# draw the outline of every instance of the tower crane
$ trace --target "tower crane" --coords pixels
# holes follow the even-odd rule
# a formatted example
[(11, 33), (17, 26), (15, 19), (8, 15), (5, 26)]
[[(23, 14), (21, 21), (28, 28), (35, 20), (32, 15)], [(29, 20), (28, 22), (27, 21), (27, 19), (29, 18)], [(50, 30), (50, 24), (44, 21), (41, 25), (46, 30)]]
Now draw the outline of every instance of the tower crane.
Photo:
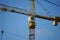
[[(53, 25), (56, 26), (57, 26), (57, 23), (60, 22), (60, 17), (56, 16), (52, 17), (48, 17), (39, 15), (38, 16), (36, 12), (35, 14), (34, 4), (34, 0), (30, 0), (31, 2), (31, 8), (30, 12), (25, 9), (19, 8), (14, 7), (3, 4), (0, 4), (0, 10), (6, 12), (7, 11), (20, 14), (25, 15), (29, 16), (28, 17), (29, 27), (29, 40), (35, 40), (35, 18), (39, 18), (47, 20), (53, 21)], [(28, 15), (28, 13), (29, 13), (29, 14)]]

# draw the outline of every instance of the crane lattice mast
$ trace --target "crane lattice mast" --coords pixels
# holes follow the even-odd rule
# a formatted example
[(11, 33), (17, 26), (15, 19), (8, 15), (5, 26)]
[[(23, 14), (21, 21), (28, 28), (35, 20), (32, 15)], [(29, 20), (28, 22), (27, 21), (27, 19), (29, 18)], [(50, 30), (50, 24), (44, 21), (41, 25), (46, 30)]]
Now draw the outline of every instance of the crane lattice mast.
[(35, 19), (34, 14), (35, 16), (34, 5), (34, 0), (30, 0), (31, 2), (31, 7), (30, 14), (28, 18), (29, 26), (29, 40), (35, 40)]

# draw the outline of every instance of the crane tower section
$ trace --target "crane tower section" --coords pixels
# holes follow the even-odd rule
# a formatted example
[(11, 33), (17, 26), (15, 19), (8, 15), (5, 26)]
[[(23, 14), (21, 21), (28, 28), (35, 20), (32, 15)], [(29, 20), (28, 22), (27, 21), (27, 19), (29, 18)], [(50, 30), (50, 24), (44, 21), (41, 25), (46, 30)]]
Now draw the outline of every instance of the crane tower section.
[(31, 2), (31, 7), (30, 14), (28, 18), (29, 26), (29, 40), (35, 40), (35, 20), (34, 15), (35, 17), (34, 5), (34, 0), (30, 0)]

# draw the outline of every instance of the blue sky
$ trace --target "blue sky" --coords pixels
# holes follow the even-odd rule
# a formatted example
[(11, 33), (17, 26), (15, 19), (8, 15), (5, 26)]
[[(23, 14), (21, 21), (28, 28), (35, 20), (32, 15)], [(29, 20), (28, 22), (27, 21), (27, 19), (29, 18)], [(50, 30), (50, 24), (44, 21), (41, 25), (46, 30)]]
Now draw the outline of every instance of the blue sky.
[[(2, 40), (28, 40), (28, 16), (23, 15), (10, 12), (6, 11), (8, 12), (1, 12), (0, 10), (0, 36), (1, 34), (1, 30), (4, 30), (4, 33), (2, 37)], [(59, 36), (60, 38), (60, 24), (59, 22), (57, 26), (53, 26), (52, 23), (52, 21), (42, 19), (36, 18), (35, 20), (36, 24), (35, 35), (36, 33), (35, 38), (35, 40), (60, 40)], [(41, 6), (39, 6), (39, 5), (36, 1), (36, 0), (35, 1), (35, 12), (37, 12), (37, 14), (45, 16), (50, 16), (48, 17), (53, 16), (60, 16), (60, 7), (54, 5), (50, 3), (46, 2), (43, 0), (38, 0), (43, 6), (44, 4), (45, 9), (46, 7), (47, 9), (50, 13), (47, 13), (46, 10), (45, 12)], [(0, 4), (6, 4), (7, 5), (16, 7), (25, 9), (29, 11), (30, 11), (30, 0), (0, 0)], [(60, 5), (60, 1), (58, 0), (48, 0), (51, 1), (59, 5)], [(0, 38), (1, 40), (1, 35)]]

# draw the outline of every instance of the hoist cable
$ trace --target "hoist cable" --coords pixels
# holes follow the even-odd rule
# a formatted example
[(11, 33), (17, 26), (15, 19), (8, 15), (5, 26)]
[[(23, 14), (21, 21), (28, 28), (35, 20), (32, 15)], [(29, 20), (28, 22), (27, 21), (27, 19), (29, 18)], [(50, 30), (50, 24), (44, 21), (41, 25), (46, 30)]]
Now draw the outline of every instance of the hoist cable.
[[(44, 5), (41, 4), (38, 0), (35, 1), (38, 3), (40, 7), (42, 7), (42, 9), (47, 13), (49, 14), (49, 17), (53, 17), (53, 16), (50, 11), (48, 11), (48, 9), (46, 7), (44, 7)], [(51, 14), (51, 15), (50, 15)], [(51, 15), (52, 15), (52, 16)]]
[(43, 0), (54, 5), (60, 7), (60, 5), (57, 4), (53, 2), (47, 0)]

